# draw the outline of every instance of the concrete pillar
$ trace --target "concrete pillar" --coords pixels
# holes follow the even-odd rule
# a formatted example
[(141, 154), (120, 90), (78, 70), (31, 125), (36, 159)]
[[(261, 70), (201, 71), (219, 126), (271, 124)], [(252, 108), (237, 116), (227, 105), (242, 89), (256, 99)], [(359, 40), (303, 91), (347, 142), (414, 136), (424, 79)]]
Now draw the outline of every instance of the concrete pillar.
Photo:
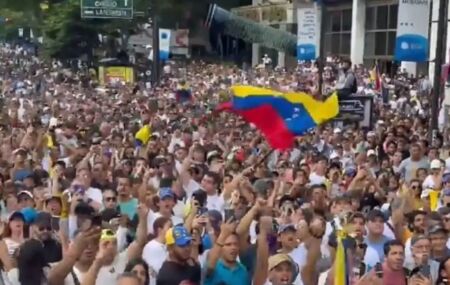
[[(256, 66), (261, 63), (260, 48), (260, 44), (252, 44), (252, 65), (253, 67)], [(255, 6), (256, 6), (262, 3), (262, 0), (252, 0), (252, 5)]]
[(366, 0), (353, 0), (352, 9), (352, 18), (351, 41), (351, 58), (352, 64), (363, 64), (364, 57), (365, 35), (366, 6)]
[[(278, 52), (278, 58), (277, 63), (278, 61), (277, 67), (278, 67), (282, 68), (286, 66), (285, 65), (286, 59), (285, 61), (286, 56), (284, 52)], [(280, 28), (279, 26), (280, 31), (287, 31), (287, 25), (285, 24), (280, 24)]]
[(416, 76), (417, 70), (417, 63), (415, 62), (410, 62), (402, 61), (401, 64), (401, 69), (403, 72), (404, 68), (408, 74), (414, 74), (412, 75)]
[(253, 67), (259, 65), (261, 63), (260, 48), (260, 44), (252, 44), (252, 65)]
[[(428, 74), (433, 84), (434, 72), (434, 62), (436, 54), (436, 45), (438, 36), (437, 31), (439, 12), (439, 0), (432, 0), (432, 13), (431, 17), (430, 36), (429, 42), (430, 46), (429, 53), (429, 70)], [(447, 32), (446, 54), (446, 58), (445, 63), (448, 63), (450, 60), (449, 54), (450, 40), (450, 29), (448, 29)], [(450, 19), (450, 9), (449, 10), (447, 19)], [(450, 8), (450, 2), (448, 7)]]

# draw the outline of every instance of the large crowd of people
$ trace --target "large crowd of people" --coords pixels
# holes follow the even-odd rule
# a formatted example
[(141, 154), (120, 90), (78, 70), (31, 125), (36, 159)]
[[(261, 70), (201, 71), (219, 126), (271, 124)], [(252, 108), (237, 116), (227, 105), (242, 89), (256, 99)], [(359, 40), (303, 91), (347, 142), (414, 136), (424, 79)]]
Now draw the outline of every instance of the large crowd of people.
[[(214, 111), (216, 106), (229, 98), (231, 85), (241, 84), (265, 87), (281, 91), (306, 92), (318, 98), (318, 68), (303, 62), (294, 70), (264, 66), (248, 70), (197, 61), (180, 67), (175, 62), (166, 65), (159, 85), (151, 87), (145, 82), (99, 86), (96, 77), (85, 71), (65, 70), (59, 62), (43, 61), (19, 47), (3, 44), (0, 48), (0, 212), (1, 226), (0, 255), (1, 267), (0, 284), (9, 285), (201, 285), (300, 285), (382, 285), (421, 285), (450, 284), (450, 159), (445, 132), (429, 134), (431, 84), (426, 77), (413, 78), (400, 72), (392, 76), (380, 75), (381, 89), (377, 89), (369, 70), (330, 59), (324, 71), (324, 90), (332, 91), (348, 81), (348, 73), (357, 80), (357, 94), (371, 95), (374, 103), (372, 128), (362, 128), (356, 123), (324, 124), (296, 139), (294, 148), (284, 151), (272, 150), (259, 130), (235, 114)], [(345, 264), (337, 263), (344, 248)]]

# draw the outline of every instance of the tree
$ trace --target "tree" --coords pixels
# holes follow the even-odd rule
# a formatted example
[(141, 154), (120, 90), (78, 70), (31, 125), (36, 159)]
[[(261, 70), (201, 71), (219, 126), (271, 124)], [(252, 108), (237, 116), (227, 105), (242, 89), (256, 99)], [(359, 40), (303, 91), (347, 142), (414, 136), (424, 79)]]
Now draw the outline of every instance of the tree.
[[(44, 54), (49, 57), (64, 58), (77, 58), (84, 54), (92, 56), (92, 51), (100, 46), (99, 34), (112, 38), (122, 37), (123, 35), (128, 36), (136, 32), (138, 24), (147, 20), (145, 17), (130, 20), (112, 19), (82, 19), (80, 15), (80, 0), (67, 0), (63, 2), (51, 5), (45, 18), (42, 28), (44, 35)], [(143, 9), (142, 7), (146, 4), (144, 0), (135, 0), (135, 10)]]

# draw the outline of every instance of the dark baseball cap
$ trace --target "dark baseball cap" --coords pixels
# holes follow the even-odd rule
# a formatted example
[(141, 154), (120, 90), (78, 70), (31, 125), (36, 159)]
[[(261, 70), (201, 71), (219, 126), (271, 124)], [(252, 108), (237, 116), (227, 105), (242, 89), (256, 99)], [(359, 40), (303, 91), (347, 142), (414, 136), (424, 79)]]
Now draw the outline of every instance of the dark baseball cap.
[(39, 212), (36, 217), (33, 223), (35, 225), (41, 227), (39, 226), (46, 227), (51, 227), (52, 214), (45, 212)]
[(437, 224), (432, 226), (428, 229), (428, 233), (430, 234), (441, 233), (447, 234), (447, 230), (441, 225), (439, 224)]

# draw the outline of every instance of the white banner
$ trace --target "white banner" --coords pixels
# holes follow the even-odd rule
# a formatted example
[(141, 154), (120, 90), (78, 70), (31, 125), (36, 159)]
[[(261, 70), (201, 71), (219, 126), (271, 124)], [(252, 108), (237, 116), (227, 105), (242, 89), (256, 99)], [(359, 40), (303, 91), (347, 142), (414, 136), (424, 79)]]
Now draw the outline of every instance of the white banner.
[(298, 22), (298, 26), (297, 57), (298, 60), (315, 60), (319, 55), (320, 24), (320, 6), (314, 3), (306, 4), (300, 6), (297, 11)]
[(429, 12), (431, 0), (399, 0), (399, 7), (395, 53), (395, 60), (400, 61), (422, 62), (428, 60), (429, 40), (428, 42), (429, 26)]
[(159, 29), (159, 44), (160, 50), (159, 52), (160, 56), (160, 60), (164, 60), (162, 61), (168, 60), (170, 52), (170, 44), (171, 30), (169, 29)]
[(22, 28), (18, 28), (18, 35), (19, 37), (23, 37), (24, 31), (24, 29)]

